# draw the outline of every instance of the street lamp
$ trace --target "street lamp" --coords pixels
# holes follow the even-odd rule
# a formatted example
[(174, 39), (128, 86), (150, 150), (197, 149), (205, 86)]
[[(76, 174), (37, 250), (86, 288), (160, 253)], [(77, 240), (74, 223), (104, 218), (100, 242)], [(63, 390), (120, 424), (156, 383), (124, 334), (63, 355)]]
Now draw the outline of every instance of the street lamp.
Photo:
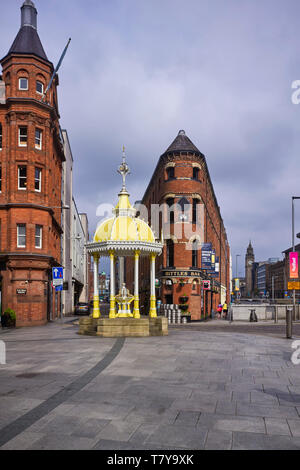
[(274, 294), (274, 279), (278, 277), (278, 276), (273, 275), (272, 278), (272, 301), (273, 305), (275, 301)]
[(239, 254), (237, 254), (236, 257), (236, 278), (238, 278), (238, 257), (242, 256)]
[[(294, 200), (299, 200), (300, 198), (300, 197), (294, 196), (292, 198), (292, 240), (293, 252), (295, 252), (295, 230), (294, 213)], [(294, 288), (293, 291), (293, 307), (294, 317), (295, 319), (296, 311), (296, 293)], [(298, 236), (300, 234), (297, 234), (297, 238)]]

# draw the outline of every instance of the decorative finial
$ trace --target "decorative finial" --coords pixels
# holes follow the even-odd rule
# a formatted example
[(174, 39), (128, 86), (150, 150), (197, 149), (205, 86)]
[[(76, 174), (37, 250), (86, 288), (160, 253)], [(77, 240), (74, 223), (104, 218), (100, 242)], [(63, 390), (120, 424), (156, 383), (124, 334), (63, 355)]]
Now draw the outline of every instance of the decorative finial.
[(123, 180), (122, 192), (127, 192), (126, 185), (126, 176), (131, 173), (130, 172), (129, 166), (127, 165), (126, 160), (125, 150), (125, 146), (123, 144), (123, 148), (122, 163), (118, 169), (118, 173), (122, 176)]

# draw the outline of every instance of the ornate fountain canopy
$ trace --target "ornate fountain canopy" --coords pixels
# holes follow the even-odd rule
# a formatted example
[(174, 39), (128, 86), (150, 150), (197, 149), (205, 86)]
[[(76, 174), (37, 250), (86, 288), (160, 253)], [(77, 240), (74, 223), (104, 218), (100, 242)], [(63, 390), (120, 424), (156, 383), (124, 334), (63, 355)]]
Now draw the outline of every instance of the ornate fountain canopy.
[(161, 243), (156, 242), (154, 233), (150, 226), (143, 220), (136, 216), (136, 211), (130, 203), (129, 196), (126, 186), (126, 178), (130, 173), (130, 169), (126, 161), (125, 148), (123, 148), (122, 164), (118, 167), (118, 172), (122, 177), (122, 188), (118, 195), (118, 202), (113, 211), (113, 217), (107, 219), (101, 222), (95, 233), (93, 242), (87, 244), (87, 251), (92, 254), (98, 253), (102, 256), (108, 256), (112, 250), (119, 256), (132, 256), (137, 249), (141, 255), (148, 255), (152, 253), (160, 254), (163, 246)]

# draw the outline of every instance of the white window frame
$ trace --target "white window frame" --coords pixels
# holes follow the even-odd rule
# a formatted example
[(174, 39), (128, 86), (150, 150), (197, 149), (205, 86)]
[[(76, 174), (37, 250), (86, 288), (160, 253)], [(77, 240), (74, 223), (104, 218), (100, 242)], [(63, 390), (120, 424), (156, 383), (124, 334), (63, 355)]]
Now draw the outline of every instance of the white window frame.
[[(26, 248), (26, 224), (17, 224), (17, 247), (20, 248)], [(21, 234), (20, 232), (20, 228), (22, 228), (25, 227), (25, 234)], [(23, 237), (25, 241), (24, 240), (24, 244), (20, 244), (19, 241), (20, 241), (20, 237)]]
[[(42, 172), (41, 168), (35, 167), (35, 182), (34, 180), (35, 186), (35, 192), (41, 192), (42, 180)], [(39, 171), (39, 178), (36, 178), (36, 171)], [(36, 189), (36, 185), (37, 181), (39, 184), (39, 189)]]
[[(20, 77), (19, 80), (19, 90), (24, 91), (28, 91), (29, 86), (28, 88), (28, 86), (29, 82), (27, 77)], [(26, 88), (22, 88), (21, 85), (21, 80), (26, 80), (27, 84), (27, 87)]]
[[(35, 228), (35, 248), (40, 249), (42, 249), (42, 243), (43, 227), (40, 225), (36, 225)], [(39, 228), (39, 233), (37, 236), (37, 231)], [(37, 243), (37, 238), (39, 241), (39, 246)]]
[[(18, 166), (18, 190), (22, 190), (25, 191), (27, 190), (27, 166)], [(20, 175), (20, 169), (22, 168), (26, 168), (26, 177)], [(25, 185), (26, 187), (21, 187), (20, 184), (21, 179), (26, 179), (26, 183)]]
[[(36, 92), (41, 95), (43, 95), (44, 91), (44, 86), (43, 82), (42, 82), (39, 80), (37, 80), (36, 83)], [(38, 91), (38, 84), (40, 84), (42, 88), (42, 91)]]
[[(18, 131), (18, 143), (19, 147), (27, 147), (28, 141), (28, 130), (26, 126), (19, 126)], [(21, 139), (21, 129), (26, 129), (26, 142), (22, 142)], [(25, 137), (23, 134), (23, 138)]]
[[(41, 129), (37, 128), (35, 130), (35, 148), (39, 150), (43, 149), (42, 148), (42, 143), (43, 131)], [(39, 137), (37, 137), (37, 132), (39, 132)], [(37, 142), (38, 140), (38, 144)]]

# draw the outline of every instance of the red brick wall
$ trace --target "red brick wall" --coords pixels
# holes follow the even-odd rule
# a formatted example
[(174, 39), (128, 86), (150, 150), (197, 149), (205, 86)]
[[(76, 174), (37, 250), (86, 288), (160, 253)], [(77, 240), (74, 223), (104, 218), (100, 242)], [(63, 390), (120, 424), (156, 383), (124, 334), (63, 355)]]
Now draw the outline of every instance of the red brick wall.
[[(6, 85), (6, 104), (0, 106), (0, 120), (3, 132), (3, 147), (0, 153), (0, 162), (2, 170), (2, 190), (0, 194), (0, 212), (1, 232), (0, 243), (1, 251), (0, 260), (6, 264), (6, 270), (1, 271), (2, 279), (2, 311), (9, 307), (16, 311), (18, 326), (41, 324), (47, 322), (48, 303), (54, 306), (55, 300), (48, 295), (49, 288), (48, 280), (52, 265), (60, 265), (61, 249), (60, 237), (61, 233), (61, 180), (63, 152), (59, 137), (59, 115), (55, 102), (57, 79), (53, 83), (51, 90), (47, 94), (46, 103), (41, 101), (41, 95), (36, 92), (36, 80), (42, 81), (45, 89), (50, 80), (53, 69), (52, 64), (36, 57), (19, 55), (6, 58), (2, 63), (4, 80)], [(18, 190), (18, 166), (27, 166), (27, 190)], [(17, 248), (17, 224), (26, 224), (26, 248)], [(27, 127), (27, 147), (20, 147), (18, 141), (18, 130), (20, 126)], [(42, 225), (42, 249), (35, 248), (35, 225)], [(18, 90), (18, 77), (27, 77), (29, 81), (29, 91)], [(42, 150), (35, 149), (35, 128), (42, 130)], [(41, 169), (41, 192), (35, 191), (35, 167)], [(58, 309), (52, 307), (53, 317), (59, 312), (60, 298), (59, 293), (57, 297)], [(21, 288), (27, 290), (27, 295), (17, 295), (16, 291)]]

